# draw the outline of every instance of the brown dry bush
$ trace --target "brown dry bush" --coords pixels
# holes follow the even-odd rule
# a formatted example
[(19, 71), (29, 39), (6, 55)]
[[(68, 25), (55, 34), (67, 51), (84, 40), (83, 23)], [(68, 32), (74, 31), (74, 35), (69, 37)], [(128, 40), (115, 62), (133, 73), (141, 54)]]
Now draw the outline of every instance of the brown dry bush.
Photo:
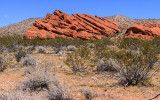
[(80, 92), (85, 96), (86, 100), (91, 100), (96, 97), (98, 96), (98, 94), (94, 92), (87, 88), (83, 88), (78, 91), (79, 92)]
[[(65, 87), (66, 86), (61, 85), (58, 80), (57, 75), (56, 77), (55, 72), (51, 71), (50, 68), (50, 64), (46, 64), (38, 63), (40, 64), (36, 64), (38, 65), (34, 67), (27, 67), (27, 71), (29, 71), (27, 75), (26, 73), (27, 79), (25, 81), (21, 82), (21, 83), (18, 87), (18, 89), (28, 92), (34, 92), (47, 91), (47, 93), (48, 93), (46, 97), (50, 100), (70, 100), (72, 99), (71, 96), (66, 95), (67, 91)], [(31, 70), (28, 70), (29, 69)], [(67, 98), (69, 99), (66, 99)]]

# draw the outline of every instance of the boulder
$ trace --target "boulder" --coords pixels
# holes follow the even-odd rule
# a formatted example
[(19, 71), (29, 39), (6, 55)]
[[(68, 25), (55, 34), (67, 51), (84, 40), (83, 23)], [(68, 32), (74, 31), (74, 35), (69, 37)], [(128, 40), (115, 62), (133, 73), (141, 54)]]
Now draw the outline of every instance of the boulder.
[(37, 38), (44, 39), (60, 37), (65, 38), (72, 38), (72, 39), (76, 38), (85, 39), (85, 40), (90, 39), (100, 39), (103, 37), (107, 37), (112, 36), (116, 33), (119, 33), (120, 31), (119, 27), (118, 29), (119, 24), (116, 22), (109, 20), (105, 18), (99, 17), (98, 16), (94, 17), (90, 15), (86, 14), (75, 14), (69, 15), (59, 10), (55, 10), (54, 13), (54, 15), (50, 13), (48, 13), (44, 19), (40, 20), (35, 22), (32, 27), (31, 27), (26, 31), (24, 33), (24, 37), (28, 39), (32, 39)]
[(124, 36), (125, 38), (129, 38), (127, 37), (132, 38), (136, 38), (145, 39), (149, 40), (154, 38), (155, 37), (160, 37), (160, 23), (147, 23), (143, 24), (136, 24), (129, 27), (126, 32)]

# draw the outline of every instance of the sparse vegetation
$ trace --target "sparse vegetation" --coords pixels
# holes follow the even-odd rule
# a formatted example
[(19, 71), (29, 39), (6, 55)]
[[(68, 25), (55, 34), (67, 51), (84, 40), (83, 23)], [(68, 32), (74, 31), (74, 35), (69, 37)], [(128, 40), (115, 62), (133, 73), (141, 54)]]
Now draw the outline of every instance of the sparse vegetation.
[(68, 45), (70, 46), (67, 46), (67, 50), (70, 51), (75, 51), (76, 49), (76, 47), (72, 45)]
[(0, 72), (3, 72), (6, 68), (8, 65), (8, 58), (6, 56), (2, 55), (0, 57)]
[(59, 86), (55, 76), (54, 73), (52, 73), (48, 70), (46, 66), (48, 65), (45, 64), (40, 64), (34, 67), (28, 67), (32, 70), (27, 70), (30, 71), (28, 75), (28, 79), (22, 83), (22, 90), (27, 91), (25, 90), (34, 91), (40, 91), (44, 89), (49, 90), (52, 88), (52, 84), (54, 88), (54, 86)]
[(93, 92), (89, 89), (85, 88), (81, 89), (78, 91), (80, 92), (85, 96), (86, 100), (91, 100), (99, 95), (97, 95), (97, 94)]
[[(44, 40), (37, 39), (29, 40), (18, 37), (20, 36), (15, 36), (12, 40), (10, 36), (6, 40), (7, 44), (0, 36), (0, 42), (2, 45), (3, 49), (1, 53), (0, 65), (2, 61), (2, 66), (1, 70), (2, 72), (10, 65), (7, 61), (5, 56), (1, 56), (5, 53), (8, 52), (6, 48), (10, 49), (10, 53), (12, 54), (16, 64), (22, 64), (26, 70), (24, 75), (27, 79), (24, 81), (22, 81), (19, 87), (23, 92), (36, 93), (45, 91), (47, 99), (52, 100), (73, 100), (73, 98), (64, 86), (60, 82), (54, 72), (50, 71), (51, 67), (47, 67), (43, 64), (38, 61), (38, 59), (41, 59), (41, 55), (45, 55), (47, 48), (47, 54), (50, 54), (50, 56), (57, 57), (56, 53), (57, 54), (63, 52), (63, 57), (67, 66), (63, 65), (60, 65), (60, 68), (64, 67), (62, 70), (67, 71), (68, 66), (72, 70), (74, 74), (82, 73), (84, 75), (91, 75), (96, 74), (100, 75), (102, 74), (108, 76), (105, 74), (112, 74), (110, 78), (115, 77), (119, 80), (119, 83), (125, 86), (136, 85), (146, 85), (152, 83), (151, 79), (155, 71), (157, 71), (158, 67), (155, 68), (155, 64), (159, 58), (158, 56), (160, 47), (160, 41), (156, 39), (147, 41), (148, 40), (130, 39), (120, 39), (112, 40), (108, 38), (105, 38), (101, 40), (74, 40), (58, 38), (54, 39)], [(90, 90), (84, 90), (80, 92), (84, 95), (87, 100), (92, 100), (96, 95)], [(95, 83), (99, 85), (98, 82), (99, 78), (95, 79)], [(50, 65), (55, 69), (58, 68), (53, 65)], [(52, 49), (50, 53), (48, 53), (50, 48)], [(107, 84), (99, 84), (104, 86)], [(91, 84), (90, 86), (95, 86)], [(56, 62), (59, 63), (59, 60)], [(36, 47), (36, 51), (34, 51)], [(15, 53), (15, 58), (14, 56)]]
[(28, 66), (26, 67), (31, 66), (36, 66), (37, 62), (37, 61), (36, 57), (31, 56), (33, 55), (27, 54), (23, 59), (23, 66)]
[(26, 52), (22, 49), (24, 48), (21, 48), (19, 49), (17, 54), (15, 54), (16, 60), (18, 62), (20, 62), (22, 58), (26, 56)]
[(31, 69), (27, 76), (28, 76), (28, 79), (20, 84), (19, 89), (23, 90), (24, 91), (30, 91), (34, 92), (39, 91), (47, 91), (48, 93), (47, 99), (48, 98), (50, 100), (72, 100), (72, 96), (68, 94), (66, 94), (67, 92), (66, 88), (63, 85), (62, 87), (58, 81), (57, 77), (56, 77), (54, 72), (50, 70), (49, 69), (49, 65), (45, 64), (39, 64), (39, 65), (33, 68), (34, 67), (28, 67)]
[(46, 53), (46, 48), (43, 46), (40, 46), (36, 47), (36, 48), (39, 54), (40, 53)]
[(110, 42), (110, 44), (105, 44), (104, 46), (103, 42), (95, 42), (96, 46), (95, 48), (91, 49), (84, 47), (83, 46), (67, 56), (66, 64), (71, 67), (73, 72), (75, 73), (80, 72), (84, 72), (88, 70), (85, 70), (89, 68), (93, 68), (97, 65), (94, 63), (99, 63), (97, 66), (97, 71), (111, 71), (118, 72), (120, 76), (119, 78), (120, 82), (126, 85), (126, 86), (131, 85), (136, 85), (140, 83), (145, 84), (146, 81), (151, 77), (150, 72), (153, 71), (154, 63), (157, 62), (158, 58), (159, 49), (158, 40), (154, 40), (150, 41), (135, 39), (118, 39), (120, 40), (114, 42)]
[(85, 47), (80, 47), (80, 48), (72, 53), (69, 53), (67, 56), (67, 58), (65, 62), (72, 70), (74, 73), (75, 74), (78, 72), (88, 72), (88, 70), (92, 69), (94, 67), (94, 63), (92, 63), (93, 61), (91, 59), (91, 53), (90, 49), (89, 49)]
[(2, 94), (0, 94), (0, 100), (8, 100), (8, 97), (6, 95)]

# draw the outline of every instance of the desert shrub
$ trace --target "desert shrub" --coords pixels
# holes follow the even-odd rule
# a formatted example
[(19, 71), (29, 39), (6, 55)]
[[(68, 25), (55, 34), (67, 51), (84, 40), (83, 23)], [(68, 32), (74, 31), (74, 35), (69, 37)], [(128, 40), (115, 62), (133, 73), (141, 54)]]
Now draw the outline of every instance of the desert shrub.
[(0, 54), (2, 54), (5, 50), (6, 52), (6, 47), (0, 45), (1, 46), (0, 50)]
[(22, 49), (24, 48), (21, 48), (19, 49), (17, 54), (15, 54), (16, 60), (18, 62), (20, 62), (22, 58), (26, 56), (26, 54), (25, 50)]
[(34, 67), (26, 67), (32, 70), (27, 70), (30, 71), (28, 74), (26, 74), (28, 77), (28, 79), (21, 84), (22, 86), (22, 90), (36, 91), (44, 89), (51, 90), (53, 86), (54, 87), (57, 86), (57, 87), (59, 86), (59, 82), (58, 82), (54, 72), (53, 73), (50, 69), (49, 71), (49, 64), (45, 64), (39, 63), (40, 64), (36, 64), (38, 65)]
[(26, 67), (31, 66), (36, 66), (37, 62), (37, 61), (36, 57), (31, 56), (33, 55), (27, 54), (23, 59), (23, 66), (28, 66)]
[(9, 36), (4, 36), (0, 37), (0, 43), (4, 46), (8, 47), (12, 47), (12, 49), (14, 45), (20, 43), (23, 39), (24, 38), (18, 35), (13, 35), (15, 36), (7, 35)]
[(13, 43), (13, 46), (7, 47), (9, 48), (9, 52), (15, 52), (19, 50), (20, 49), (20, 45)]
[(57, 54), (61, 52), (67, 51), (67, 47), (63, 46), (59, 47), (60, 48), (53, 47), (53, 49), (55, 52)]
[[(121, 43), (120, 41), (118, 46), (120, 49), (129, 50), (128, 55), (129, 57), (129, 55), (135, 57), (134, 55), (137, 55), (138, 53), (139, 57), (138, 55), (139, 59), (140, 59), (144, 58), (143, 63), (149, 63), (151, 61), (152, 63), (152, 61), (156, 62), (157, 60), (157, 55), (159, 52), (160, 45), (157, 45), (158, 42), (159, 44), (159, 40), (144, 40), (136, 39), (132, 38), (134, 39), (125, 39), (121, 40)], [(143, 60), (139, 60), (141, 61)]]
[(46, 48), (43, 46), (40, 46), (36, 47), (36, 48), (39, 54), (40, 53), (46, 53)]
[(105, 54), (106, 56), (106, 51), (108, 48), (108, 46), (110, 46), (114, 44), (114, 42), (107, 38), (103, 38), (105, 39), (95, 41), (96, 48), (95, 46), (94, 51), (94, 52), (97, 59), (97, 60), (105, 58), (104, 57)]
[(36, 91), (40, 91), (44, 89), (49, 90), (53, 88), (51, 87), (59, 86), (59, 85), (58, 81), (57, 81), (54, 73), (50, 72), (47, 68), (45, 64), (40, 64), (35, 67), (27, 67), (31, 69), (28, 75), (28, 79), (21, 84), (22, 86), (22, 90)]
[(96, 47), (94, 43), (87, 43), (87, 47), (90, 48), (95, 48)]
[(127, 39), (123, 39), (119, 40), (119, 42), (117, 46), (121, 49), (127, 49), (131, 51), (134, 50), (135, 51), (139, 50), (140, 51), (145, 55), (148, 55), (149, 52), (150, 54), (149, 53), (150, 57), (152, 55), (155, 56), (158, 52), (159, 54), (159, 50), (158, 50), (160, 47), (159, 42), (160, 44), (160, 41), (156, 39), (150, 40), (144, 40), (133, 38), (125, 38)]
[(0, 72), (3, 72), (6, 68), (8, 65), (8, 59), (5, 55), (1, 55), (0, 58)]
[(67, 91), (57, 88), (55, 88), (55, 89), (49, 92), (48, 95), (49, 100), (74, 100), (72, 95), (69, 93), (67, 93)]
[(35, 46), (33, 45), (31, 46), (29, 46), (25, 47), (25, 50), (29, 53), (31, 53), (34, 49), (35, 51)]
[(125, 86), (131, 85), (135, 85), (140, 84), (138, 83), (144, 84), (149, 80), (151, 76), (150, 73), (151, 72), (153, 67), (154, 67), (154, 64), (157, 60), (157, 51), (155, 50), (148, 50), (148, 53), (146, 53), (140, 50), (132, 50), (132, 51), (125, 49), (121, 49), (119, 50), (107, 50), (105, 58), (106, 58), (106, 63), (109, 62), (110, 62), (112, 66), (119, 74), (119, 79), (121, 83), (125, 84)]
[(81, 45), (86, 45), (88, 43), (93, 43), (97, 46), (102, 47), (104, 45), (112, 44), (112, 42), (109, 38), (105, 38), (100, 40), (90, 40), (74, 39), (59, 38), (51, 39), (46, 39), (48, 40), (36, 38), (34, 39), (27, 39), (20, 35), (7, 35), (9, 36), (4, 36), (0, 37), (0, 44), (5, 47), (9, 48), (11, 50), (13, 49), (15, 45), (28, 46), (32, 46), (33, 44), (34, 48), (36, 46), (49, 46), (58, 48), (62, 47), (66, 47), (70, 45), (75, 45), (73, 46), (79, 47)]
[(98, 96), (98, 95), (87, 88), (82, 88), (84, 89), (80, 89), (79, 92), (80, 92), (85, 96), (86, 100), (91, 100), (96, 97)]
[(136, 65), (129, 66), (125, 66), (124, 64), (119, 62), (115, 59), (110, 59), (112, 62), (113, 66), (117, 71), (119, 75), (119, 79), (120, 83), (124, 84), (126, 86), (124, 87), (131, 85), (136, 85), (140, 84), (145, 85), (145, 84), (151, 77), (151, 75), (152, 77), (151, 70), (152, 72), (151, 67), (153, 67), (154, 62), (151, 62), (145, 65), (140, 65), (142, 64), (138, 62)]
[(25, 91), (33, 92), (46, 91), (47, 91), (47, 98), (50, 100), (73, 100), (70, 98), (72, 97), (68, 95), (67, 92), (66, 88), (58, 82), (58, 80), (54, 72), (49, 69), (50, 64), (39, 64), (35, 67), (28, 67), (26, 68), (30, 68), (29, 72), (30, 73), (26, 74), (27, 78), (25, 81), (21, 82), (21, 83), (18, 87), (18, 89)]
[(116, 71), (113, 66), (111, 62), (110, 61), (109, 59), (108, 61), (103, 62), (105, 61), (100, 61), (100, 62), (97, 66), (97, 71), (100, 72), (107, 72), (105, 71), (109, 72), (107, 71), (112, 72), (116, 72)]
[(78, 48), (74, 47), (76, 46), (71, 45), (67, 46), (67, 50), (70, 51), (74, 51)]
[(6, 95), (2, 94), (0, 94), (0, 100), (8, 100), (8, 97)]
[(72, 70), (75, 75), (77, 72), (86, 72), (90, 70), (94, 67), (94, 63), (93, 63), (94, 61), (92, 59), (91, 53), (90, 49), (89, 49), (85, 47), (81, 47), (79, 48), (75, 51), (71, 53), (67, 54), (67, 58), (65, 62)]

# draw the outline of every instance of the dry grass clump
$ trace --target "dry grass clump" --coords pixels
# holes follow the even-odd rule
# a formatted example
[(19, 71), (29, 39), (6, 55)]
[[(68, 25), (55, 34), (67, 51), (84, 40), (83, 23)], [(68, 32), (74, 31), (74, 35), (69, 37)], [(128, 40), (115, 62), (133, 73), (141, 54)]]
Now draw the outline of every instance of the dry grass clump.
[(55, 87), (55, 89), (49, 92), (48, 96), (49, 100), (74, 100), (72, 94), (68, 93), (68, 91), (62, 90), (57, 88), (57, 90)]
[(40, 53), (46, 53), (46, 47), (42, 46), (40, 46), (36, 47), (36, 48), (39, 54)]
[(32, 56), (31, 54), (27, 54), (23, 59), (23, 64), (24, 68), (26, 65), (26, 67), (31, 66), (36, 66), (37, 65), (37, 61), (36, 57)]
[(95, 48), (97, 46), (93, 43), (87, 43), (87, 47), (90, 48)]
[(8, 100), (8, 97), (6, 95), (2, 94), (0, 94), (0, 100)]
[(67, 53), (67, 47), (66, 46), (63, 46), (59, 47), (55, 48), (57, 47), (53, 47), (53, 49), (57, 55), (62, 56), (62, 55)]
[(35, 50), (35, 46), (33, 45), (31, 46), (29, 46), (25, 47), (25, 49), (28, 53), (32, 53), (33, 50)]
[(0, 72), (2, 72), (7, 68), (8, 64), (9, 64), (8, 59), (5, 55), (1, 55), (0, 58)]
[(26, 67), (32, 69), (27, 71), (29, 71), (27, 75), (26, 73), (27, 79), (25, 81), (21, 82), (20, 86), (18, 86), (19, 89), (24, 91), (33, 92), (47, 91), (48, 94), (45, 96), (50, 100), (71, 100), (71, 96), (66, 95), (67, 91), (65, 87), (61, 85), (60, 84), (57, 77), (54, 72), (49, 69), (49, 64), (40, 64), (40, 62), (37, 66), (33, 67)]
[(67, 50), (70, 51), (74, 51), (78, 48), (74, 47), (76, 46), (71, 45), (67, 46)]
[(79, 92), (80, 92), (85, 96), (86, 100), (91, 100), (96, 97), (98, 97), (97, 93), (94, 92), (87, 88), (83, 88), (78, 91)]
[(102, 59), (97, 66), (97, 71), (100, 72), (106, 72), (107, 71), (112, 72), (116, 72), (115, 68), (113, 66), (112, 62), (109, 60), (104, 62)]
[(26, 52), (23, 48), (21, 48), (19, 49), (17, 54), (15, 54), (16, 60), (18, 62), (20, 62), (22, 58), (24, 58), (25, 57), (27, 53)]
[(32, 69), (27, 71), (31, 71), (27, 74), (28, 77), (26, 81), (22, 82), (22, 90), (27, 91), (25, 90), (31, 91), (35, 91), (44, 90), (42, 89), (50, 90), (52, 86), (58, 86), (58, 82), (56, 78), (55, 73), (51, 72), (50, 71), (46, 66), (48, 65), (44, 64), (38, 63), (40, 64), (36, 64), (38, 65), (34, 67), (27, 67), (28, 69)]

